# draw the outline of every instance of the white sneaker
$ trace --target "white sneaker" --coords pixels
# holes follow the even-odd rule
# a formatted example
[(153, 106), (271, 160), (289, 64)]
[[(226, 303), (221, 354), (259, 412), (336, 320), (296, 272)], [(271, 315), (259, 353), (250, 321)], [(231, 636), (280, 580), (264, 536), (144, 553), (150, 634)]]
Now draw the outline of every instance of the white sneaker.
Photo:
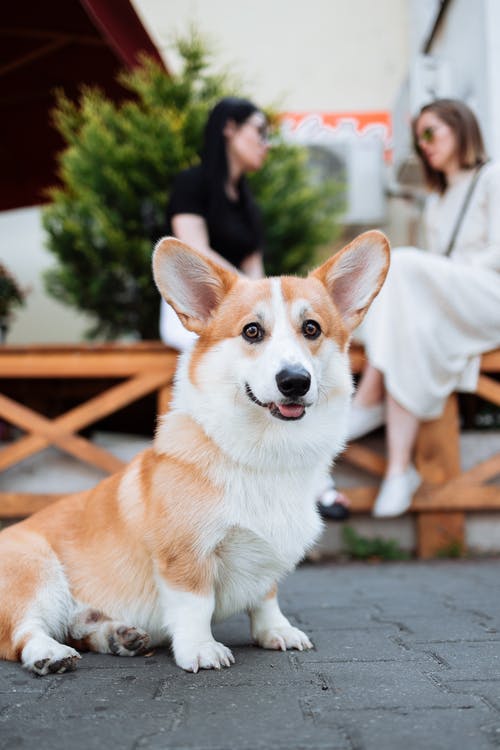
[(401, 515), (410, 507), (414, 493), (420, 485), (422, 480), (416, 469), (411, 464), (404, 473), (386, 478), (382, 483), (372, 511), (372, 515), (379, 518), (384, 517), (395, 517)]
[(351, 441), (363, 436), (383, 425), (386, 419), (385, 401), (368, 407), (363, 407), (352, 405), (350, 410), (348, 434), (346, 440)]

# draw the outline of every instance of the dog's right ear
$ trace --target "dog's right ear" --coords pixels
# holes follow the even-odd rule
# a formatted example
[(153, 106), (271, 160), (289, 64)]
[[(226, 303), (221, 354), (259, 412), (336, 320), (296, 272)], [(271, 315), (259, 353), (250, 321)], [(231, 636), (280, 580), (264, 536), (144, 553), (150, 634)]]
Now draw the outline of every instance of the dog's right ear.
[(173, 307), (182, 323), (187, 329), (199, 334), (214, 311), (238, 278), (236, 274), (219, 266), (203, 255), (173, 237), (165, 237), (158, 242), (153, 253), (153, 273), (156, 285), (165, 300)]
[(360, 324), (374, 298), (379, 293), (388, 271), (390, 260), (390, 247), (387, 239), (381, 231), (372, 230), (362, 234), (317, 269), (311, 272), (312, 276), (318, 278), (326, 287), (340, 313), (347, 330), (351, 332)]

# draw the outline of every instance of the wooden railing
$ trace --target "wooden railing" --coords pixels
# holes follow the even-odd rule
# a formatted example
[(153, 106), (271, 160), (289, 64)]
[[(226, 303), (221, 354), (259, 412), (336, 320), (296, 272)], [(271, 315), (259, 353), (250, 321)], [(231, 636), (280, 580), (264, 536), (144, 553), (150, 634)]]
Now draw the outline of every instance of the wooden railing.
[[(123, 463), (117, 457), (78, 434), (82, 429), (115, 412), (149, 393), (156, 392), (158, 411), (163, 413), (168, 407), (178, 353), (159, 342), (142, 342), (128, 345), (28, 346), (0, 346), (0, 418), (22, 429), (26, 434), (18, 440), (0, 450), (0, 472), (51, 445), (55, 446), (84, 462), (111, 473), (123, 468)], [(49, 419), (23, 404), (1, 393), (3, 379), (90, 379), (115, 378), (123, 381), (56, 418)], [(0, 518), (21, 517), (32, 513), (60, 496), (55, 494), (0, 492)]]
[[(157, 392), (158, 413), (167, 411), (178, 353), (158, 342), (143, 342), (129, 345), (34, 346), (1, 346), (0, 351), (0, 418), (21, 428), (27, 435), (0, 450), (0, 472), (52, 444), (83, 461), (111, 473), (124, 466), (119, 459), (77, 433), (87, 426), (151, 392)], [(420, 557), (430, 557), (453, 544), (464, 546), (464, 519), (467, 512), (500, 510), (500, 487), (487, 483), (500, 473), (500, 452), (463, 473), (460, 458), (460, 429), (456, 394), (449, 398), (442, 418), (422, 424), (417, 440), (415, 461), (424, 481), (414, 498), (410, 511), (417, 516), (417, 552)], [(2, 379), (35, 379), (124, 378), (121, 382), (55, 419), (49, 419), (23, 404), (2, 394)], [(56, 494), (0, 492), (0, 519), (26, 516), (58, 498)], [(483, 355), (477, 394), (500, 406), (500, 383), (490, 376), (500, 371), (500, 349)], [(385, 473), (385, 457), (357, 443), (352, 443), (346, 449), (343, 459), (379, 477)], [(354, 513), (370, 513), (377, 491), (377, 487), (348, 487)], [(364, 364), (364, 352), (354, 345), (350, 351), (353, 371), (360, 372)]]

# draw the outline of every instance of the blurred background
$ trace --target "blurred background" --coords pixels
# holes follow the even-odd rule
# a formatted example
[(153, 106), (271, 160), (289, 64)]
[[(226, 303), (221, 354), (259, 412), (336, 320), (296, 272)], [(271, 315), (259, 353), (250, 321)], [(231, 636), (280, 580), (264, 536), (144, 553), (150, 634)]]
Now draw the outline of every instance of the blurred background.
[[(72, 350), (87, 339), (126, 342), (157, 338), (159, 298), (151, 280), (150, 259), (153, 243), (161, 236), (171, 177), (194, 160), (207, 111), (223, 92), (249, 97), (274, 117), (273, 149), (252, 187), (267, 221), (267, 272), (302, 272), (367, 228), (382, 228), (394, 246), (420, 243), (419, 222), (425, 191), (410, 139), (410, 121), (422, 105), (437, 97), (457, 97), (468, 103), (479, 118), (490, 157), (500, 159), (500, 0), (208, 0), (27, 0), (2, 4), (0, 36), (0, 340), (29, 352), (38, 345), (68, 344)], [(52, 419), (116, 383), (102, 378), (9, 378), (2, 376), (1, 392)], [(70, 491), (94, 484), (100, 473), (51, 448), (1, 474), (4, 492), (39, 492), (39, 470), (44, 471), (43, 491)], [(84, 432), (125, 461), (141, 449), (156, 425), (156, 395), (150, 394), (109, 415)], [(500, 549), (497, 518), (480, 512), (467, 520), (468, 546), (480, 549)], [(500, 426), (500, 410), (471, 396), (461, 397), (462, 426), (488, 429)], [(491, 454), (496, 432), (490, 436), (473, 431), (461, 440), (464, 468)], [(415, 549), (414, 519), (407, 517), (383, 524), (382, 533), (398, 538), (404, 549)], [(341, 486), (360, 485), (359, 473), (339, 464), (337, 477)], [(339, 547), (339, 525), (332, 524), (324, 549)], [(0, 441), (13, 440), (20, 434), (0, 419)], [(363, 533), (381, 533), (380, 521), (375, 530), (362, 517), (355, 525)], [(381, 436), (368, 436), (368, 447), (380, 448)]]
[(9, 322), (8, 343), (79, 342), (91, 324), (89, 315), (50, 296), (42, 277), (57, 262), (47, 248), (47, 237), (41, 222), (42, 207), (50, 200), (46, 189), (60, 182), (56, 156), (65, 145), (51, 118), (57, 88), (74, 100), (83, 85), (97, 85), (115, 104), (131, 95), (117, 80), (118, 71), (135, 69), (143, 52), (163, 67), (166, 75), (176, 76), (181, 62), (175, 40), (196, 30), (210, 47), (209, 66), (215, 71), (228, 70), (241, 82), (245, 93), (260, 105), (278, 113), (283, 140), (306, 147), (316, 181), (336, 181), (343, 196), (328, 251), (334, 250), (362, 229), (378, 227), (387, 233), (393, 244), (418, 244), (418, 223), (422, 192), (420, 175), (411, 150), (409, 120), (422, 104), (440, 95), (463, 98), (479, 116), (490, 156), (500, 158), (500, 3), (496, 0), (346, 0), (252, 0), (186, 0), (182, 3), (163, 0), (57, 0), (39, 4), (33, 1), (21, 4), (9, 3), (3, 6), (0, 53), (1, 160), (0, 181), (0, 259), (27, 295)]

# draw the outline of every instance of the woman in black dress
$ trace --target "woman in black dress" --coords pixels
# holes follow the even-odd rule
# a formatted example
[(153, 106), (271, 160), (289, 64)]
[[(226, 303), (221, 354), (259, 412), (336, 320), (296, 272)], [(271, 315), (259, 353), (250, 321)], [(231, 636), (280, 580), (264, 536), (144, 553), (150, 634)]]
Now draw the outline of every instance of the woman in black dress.
[[(227, 97), (218, 102), (209, 115), (206, 126), (200, 164), (183, 171), (174, 180), (167, 211), (168, 233), (196, 249), (222, 266), (241, 272), (253, 278), (264, 276), (262, 256), (263, 234), (260, 215), (244, 175), (259, 169), (263, 165), (269, 148), (267, 117), (249, 100)], [(163, 342), (183, 351), (196, 336), (183, 328), (175, 313), (162, 301), (160, 320), (160, 334)]]

